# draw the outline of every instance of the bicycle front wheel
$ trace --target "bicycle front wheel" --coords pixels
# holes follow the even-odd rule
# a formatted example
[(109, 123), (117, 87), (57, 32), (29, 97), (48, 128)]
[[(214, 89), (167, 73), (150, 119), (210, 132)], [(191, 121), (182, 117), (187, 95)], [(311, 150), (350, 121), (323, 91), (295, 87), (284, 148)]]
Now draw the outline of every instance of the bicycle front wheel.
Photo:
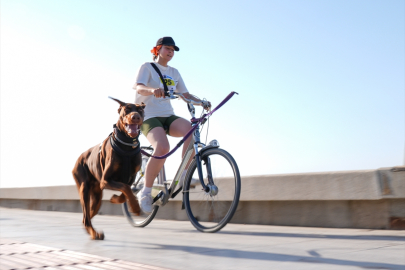
[(201, 155), (201, 163), (204, 183), (210, 190), (204, 190), (199, 182), (199, 178), (196, 159), (191, 163), (187, 173), (183, 194), (183, 198), (186, 211), (190, 221), (196, 229), (202, 232), (216, 232), (223, 228), (232, 218), (238, 205), (241, 188), (241, 182), (238, 167), (235, 161), (229, 153), (222, 149), (216, 148), (205, 150)]

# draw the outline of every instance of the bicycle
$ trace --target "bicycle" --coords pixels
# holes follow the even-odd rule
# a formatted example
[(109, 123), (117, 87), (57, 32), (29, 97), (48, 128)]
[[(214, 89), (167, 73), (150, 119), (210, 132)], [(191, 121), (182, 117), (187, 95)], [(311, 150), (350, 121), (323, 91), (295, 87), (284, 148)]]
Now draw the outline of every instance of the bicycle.
[[(123, 211), (130, 224), (136, 227), (144, 227), (148, 225), (156, 215), (159, 208), (167, 204), (170, 198), (173, 198), (183, 191), (183, 200), (182, 209), (185, 209), (188, 217), (194, 227), (199, 231), (212, 233), (220, 230), (230, 221), (234, 214), (238, 205), (241, 188), (241, 183), (239, 171), (237, 164), (233, 158), (228, 152), (221, 148), (217, 140), (212, 140), (206, 145), (200, 142), (200, 130), (209, 117), (237, 92), (231, 92), (224, 101), (208, 114), (204, 114), (199, 118), (195, 118), (195, 110), (194, 105), (200, 105), (202, 104), (186, 98), (182, 94), (170, 92), (168, 95), (170, 99), (181, 99), (186, 102), (191, 116), (191, 123), (192, 129), (168, 155), (172, 153), (179, 148), (187, 136), (193, 136), (176, 174), (171, 183), (167, 181), (164, 166), (155, 180), (152, 191), (153, 203), (153, 211), (149, 214), (141, 214), (141, 216), (136, 216), (131, 213), (126, 202), (123, 205)], [(141, 147), (142, 151), (142, 165), (132, 189), (135, 194), (141, 189), (143, 176), (145, 171), (145, 166), (153, 151), (153, 147)], [(183, 183), (179, 183), (181, 175), (191, 158), (193, 159), (188, 169)], [(197, 185), (193, 188), (193, 182), (197, 181)]]

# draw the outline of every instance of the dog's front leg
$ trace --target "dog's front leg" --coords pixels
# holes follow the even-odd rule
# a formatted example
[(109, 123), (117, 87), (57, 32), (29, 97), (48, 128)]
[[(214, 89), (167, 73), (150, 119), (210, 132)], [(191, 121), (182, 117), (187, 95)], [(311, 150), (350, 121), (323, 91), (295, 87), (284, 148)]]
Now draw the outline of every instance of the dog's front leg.
[(122, 192), (123, 195), (116, 197), (121, 197), (124, 195), (127, 199), (131, 208), (133, 213), (137, 215), (140, 215), (140, 209), (139, 204), (131, 189), (129, 185), (122, 183), (114, 181), (113, 177), (114, 173), (119, 167), (113, 164), (118, 164), (118, 162), (114, 160), (114, 156), (112, 156), (109, 162), (106, 164), (104, 172), (102, 178), (100, 182), (100, 187), (103, 191), (103, 189), (107, 189), (116, 190)]
[(114, 193), (110, 199), (110, 202), (114, 204), (121, 204), (125, 202), (126, 200), (125, 196), (122, 192), (119, 196), (115, 194)]
[[(126, 198), (124, 194), (122, 192), (119, 196), (114, 194), (110, 199), (110, 202), (114, 204), (121, 204), (125, 202), (126, 200)], [(135, 181), (135, 177), (134, 175), (129, 182), (128, 184), (131, 188), (132, 185)], [(135, 168), (135, 175), (139, 171), (140, 165), (136, 167)], [(139, 161), (140, 164), (143, 161)]]

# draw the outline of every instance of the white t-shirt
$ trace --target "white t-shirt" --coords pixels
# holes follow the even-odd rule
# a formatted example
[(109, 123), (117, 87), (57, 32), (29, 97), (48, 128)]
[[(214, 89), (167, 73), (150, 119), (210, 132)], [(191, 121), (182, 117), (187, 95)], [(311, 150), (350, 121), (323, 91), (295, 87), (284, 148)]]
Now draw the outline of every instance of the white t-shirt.
[[(170, 99), (163, 100), (163, 98), (156, 98), (154, 95), (144, 96), (137, 93), (136, 92), (135, 103), (139, 104), (143, 102), (146, 105), (145, 110), (145, 116), (144, 120), (154, 117), (168, 117), (174, 114), (173, 108), (170, 102)], [(184, 93), (188, 92), (186, 87), (178, 70), (174, 68), (169, 66), (165, 67), (155, 62), (155, 64), (161, 72), (164, 79), (169, 90), (180, 93)], [(163, 84), (161, 80), (159, 75), (149, 62), (145, 62), (140, 68), (137, 75), (136, 80), (136, 84), (140, 83), (153, 88), (160, 88), (164, 89)]]

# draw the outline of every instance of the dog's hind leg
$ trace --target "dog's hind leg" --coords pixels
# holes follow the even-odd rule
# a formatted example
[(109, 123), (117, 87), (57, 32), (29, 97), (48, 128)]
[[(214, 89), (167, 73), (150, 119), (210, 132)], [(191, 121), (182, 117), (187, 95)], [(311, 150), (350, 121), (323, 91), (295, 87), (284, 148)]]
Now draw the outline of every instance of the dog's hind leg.
[(72, 172), (74, 178), (76, 182), (78, 188), (80, 200), (82, 206), (83, 214), (83, 223), (87, 232), (89, 233), (92, 239), (97, 239), (101, 240), (104, 239), (104, 234), (101, 232), (96, 232), (93, 227), (91, 222), (90, 201), (90, 194), (91, 190), (89, 172), (85, 165), (82, 164), (80, 158), (79, 158)]
[[(83, 218), (83, 222), (86, 230), (90, 235), (92, 240), (103, 240), (104, 236), (103, 232), (97, 232), (93, 227), (91, 221), (92, 215), (91, 217), (90, 202), (90, 189), (88, 183), (86, 183), (86, 182), (81, 184), (80, 191), (81, 198), (80, 198), (82, 206), (84, 216)], [(100, 206), (101, 204), (101, 199), (100, 201)]]
[(90, 219), (91, 219), (96, 215), (97, 215), (101, 206), (102, 200), (103, 191), (100, 188), (97, 181), (97, 185), (93, 185), (93, 186), (91, 190), (91, 194), (90, 199), (91, 197), (90, 210)]

